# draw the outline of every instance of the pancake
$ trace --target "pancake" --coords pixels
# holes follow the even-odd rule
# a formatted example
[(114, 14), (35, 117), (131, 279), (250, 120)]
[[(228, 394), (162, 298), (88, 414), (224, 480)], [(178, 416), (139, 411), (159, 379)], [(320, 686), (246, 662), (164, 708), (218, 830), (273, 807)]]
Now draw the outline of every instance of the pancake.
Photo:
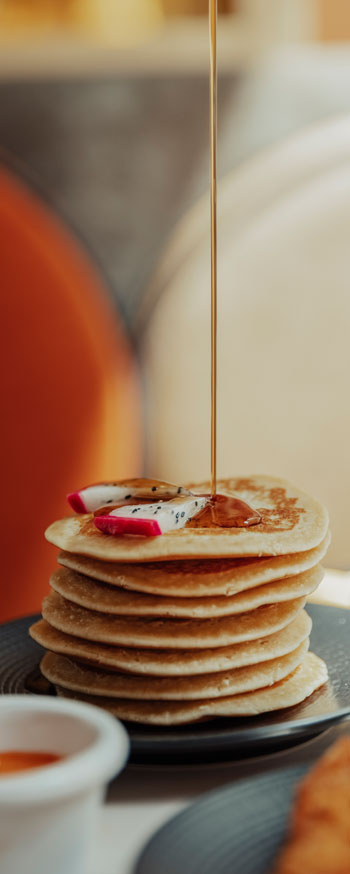
[(189, 677), (163, 678), (150, 678), (91, 669), (81, 665), (65, 657), (49, 652), (43, 658), (40, 666), (43, 676), (52, 683), (61, 687), (91, 695), (148, 700), (172, 700), (183, 701), (222, 697), (244, 693), (275, 684), (295, 670), (305, 656), (308, 649), (307, 639), (297, 649), (285, 656), (255, 665), (231, 670)]
[[(328, 529), (328, 517), (326, 509), (314, 499), (282, 479), (263, 476), (252, 476), (222, 480), (217, 483), (219, 493), (239, 497), (261, 513), (262, 521), (259, 525), (245, 528), (228, 528), (212, 527), (208, 528), (188, 527), (166, 533), (159, 537), (111, 536), (103, 534), (95, 528), (92, 514), (71, 517), (54, 522), (46, 531), (47, 540), (62, 550), (108, 561), (126, 561), (131, 562), (183, 558), (262, 556), (282, 555), (308, 550), (318, 546), (325, 537)], [(211, 490), (208, 482), (197, 485), (191, 484), (189, 488), (199, 493), (207, 493)]]
[(182, 617), (196, 619), (237, 614), (251, 611), (265, 604), (278, 603), (311, 594), (321, 582), (323, 575), (322, 567), (318, 566), (299, 575), (249, 590), (230, 597), (198, 598), (177, 599), (132, 592), (92, 580), (67, 568), (60, 568), (53, 573), (50, 580), (51, 587), (66, 599), (83, 607), (103, 613), (130, 616), (145, 616)]
[(305, 604), (305, 598), (298, 598), (284, 603), (262, 606), (250, 612), (228, 617), (209, 619), (174, 619), (127, 617), (121, 618), (87, 610), (66, 600), (56, 592), (52, 593), (44, 599), (42, 610), (43, 617), (52, 625), (62, 631), (88, 640), (119, 645), (177, 649), (190, 648), (207, 648), (229, 645), (265, 636), (281, 629), (291, 621)]
[(308, 653), (298, 667), (284, 679), (272, 686), (240, 695), (186, 702), (164, 701), (144, 701), (87, 695), (66, 690), (61, 687), (57, 687), (58, 694), (70, 698), (77, 698), (105, 709), (123, 720), (147, 724), (169, 726), (198, 722), (220, 717), (252, 716), (293, 706), (302, 702), (327, 681), (327, 668), (323, 661), (312, 653)]
[(122, 588), (151, 594), (187, 598), (219, 595), (232, 596), (242, 591), (280, 579), (301, 573), (313, 567), (323, 559), (329, 546), (330, 537), (328, 533), (321, 544), (313, 549), (302, 552), (269, 558), (204, 559), (164, 562), (132, 563), (128, 564), (104, 561), (61, 551), (58, 556), (59, 564), (96, 579)]
[(36, 623), (29, 630), (31, 637), (43, 647), (56, 653), (75, 658), (97, 667), (149, 676), (186, 676), (221, 671), (255, 664), (284, 656), (298, 647), (310, 634), (312, 625), (311, 620), (305, 610), (301, 610), (293, 620), (281, 630), (250, 642), (239, 643), (235, 645), (210, 649), (181, 650), (122, 648), (84, 640), (58, 630), (43, 619)]

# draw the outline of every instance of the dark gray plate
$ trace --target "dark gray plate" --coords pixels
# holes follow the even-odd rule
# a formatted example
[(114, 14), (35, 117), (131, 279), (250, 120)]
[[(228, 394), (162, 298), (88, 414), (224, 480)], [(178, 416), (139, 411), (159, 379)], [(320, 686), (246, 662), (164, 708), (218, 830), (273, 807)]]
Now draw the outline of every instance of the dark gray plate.
[[(171, 729), (144, 727), (133, 724), (127, 725), (131, 741), (132, 760), (136, 762), (159, 763), (172, 763), (200, 761), (216, 761), (254, 756), (298, 743), (318, 734), (332, 724), (350, 714), (350, 689), (349, 670), (350, 648), (350, 610), (309, 604), (307, 609), (313, 620), (310, 648), (324, 659), (328, 666), (330, 681), (301, 705), (254, 718), (217, 720)], [(27, 628), (37, 617), (30, 617), (0, 626), (0, 693), (24, 693), (30, 691), (48, 691), (47, 687), (39, 688), (38, 683), (39, 672), (38, 667), (43, 650), (28, 637)]]
[(244, 780), (207, 794), (161, 828), (144, 849), (135, 870), (136, 874), (215, 874), (271, 874), (273, 862), (284, 837), (296, 783), (307, 770), (304, 765)]

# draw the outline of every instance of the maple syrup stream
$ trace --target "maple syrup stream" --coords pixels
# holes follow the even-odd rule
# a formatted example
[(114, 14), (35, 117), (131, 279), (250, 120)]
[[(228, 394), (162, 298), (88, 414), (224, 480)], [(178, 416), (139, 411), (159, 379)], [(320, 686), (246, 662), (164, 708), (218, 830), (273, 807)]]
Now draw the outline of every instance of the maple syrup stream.
[(217, 447), (217, 0), (209, 0), (209, 24), (210, 94), (210, 227), (211, 249), (211, 489), (210, 502), (191, 522), (187, 523), (188, 527), (244, 527), (258, 524), (262, 521), (260, 514), (243, 501), (239, 499), (217, 494), (217, 476), (216, 469)]
[(217, 428), (217, 40), (216, 36), (217, 28), (217, 0), (209, 0), (209, 31), (210, 53), (210, 209), (211, 253), (211, 499), (215, 499), (217, 490), (216, 483)]
[[(210, 226), (211, 248), (211, 488), (210, 499), (206, 507), (186, 523), (186, 528), (219, 528), (246, 527), (259, 524), (261, 520), (261, 514), (239, 498), (217, 494), (217, 475), (216, 468), (217, 446), (217, 0), (209, 0), (210, 96)], [(111, 506), (97, 509), (95, 515), (102, 515), (106, 512), (110, 512)], [(145, 503), (153, 499), (140, 497), (137, 503)], [(157, 496), (152, 500), (160, 500)]]

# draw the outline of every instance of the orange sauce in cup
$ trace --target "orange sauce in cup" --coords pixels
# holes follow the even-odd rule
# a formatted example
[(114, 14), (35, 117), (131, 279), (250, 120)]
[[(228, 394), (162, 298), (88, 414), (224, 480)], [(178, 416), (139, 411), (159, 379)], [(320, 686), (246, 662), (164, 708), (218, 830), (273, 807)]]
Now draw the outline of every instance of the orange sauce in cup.
[(9, 751), (0, 752), (0, 777), (39, 767), (46, 766), (57, 762), (62, 759), (62, 756), (48, 752), (24, 751), (11, 750)]

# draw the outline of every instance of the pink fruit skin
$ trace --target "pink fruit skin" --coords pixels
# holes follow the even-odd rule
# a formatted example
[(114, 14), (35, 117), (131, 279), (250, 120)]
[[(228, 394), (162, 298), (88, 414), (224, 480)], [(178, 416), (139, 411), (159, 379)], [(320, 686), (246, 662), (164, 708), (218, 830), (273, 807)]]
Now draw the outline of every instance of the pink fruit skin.
[(107, 515), (105, 516), (96, 516), (94, 519), (95, 526), (102, 532), (106, 534), (113, 535), (128, 534), (146, 536), (158, 536), (163, 534), (157, 521), (152, 519), (147, 519), (128, 517), (119, 517)]
[(67, 500), (73, 510), (78, 513), (87, 513), (86, 508), (80, 496), (79, 492), (74, 492), (67, 495)]

